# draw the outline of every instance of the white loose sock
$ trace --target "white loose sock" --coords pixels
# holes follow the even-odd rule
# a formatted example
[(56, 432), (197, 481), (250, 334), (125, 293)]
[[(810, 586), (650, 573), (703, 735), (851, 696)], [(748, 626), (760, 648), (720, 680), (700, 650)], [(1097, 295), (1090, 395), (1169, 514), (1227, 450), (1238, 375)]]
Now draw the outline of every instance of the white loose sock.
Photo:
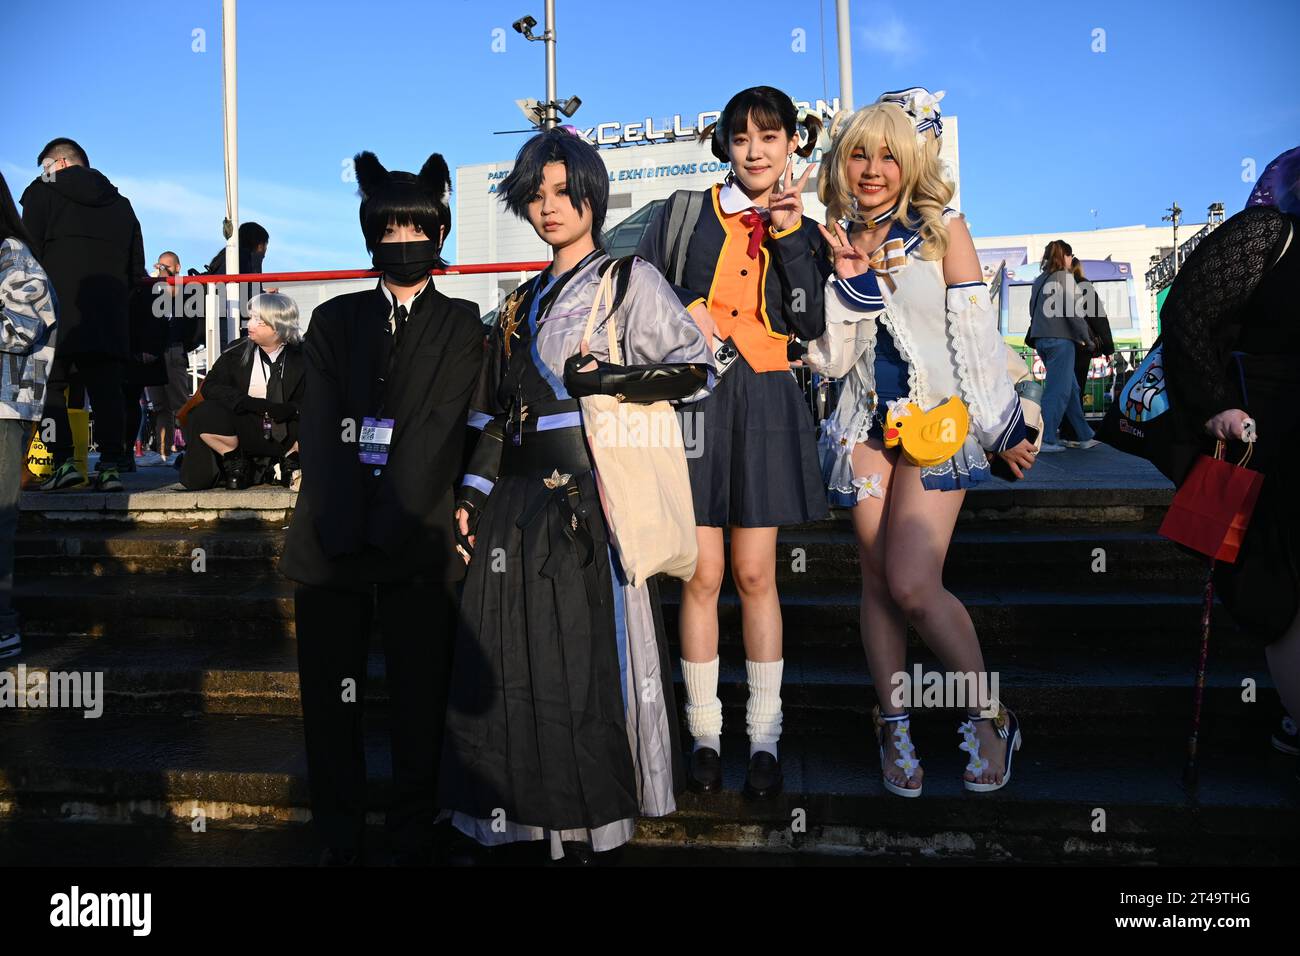
[(783, 671), (783, 660), (772, 662), (756, 662), (747, 660), (746, 665), (749, 693), (746, 709), (747, 727), (750, 743), (750, 757), (760, 750), (766, 750), (779, 759), (777, 743), (780, 737), (782, 720), (780, 691)]
[(694, 751), (708, 746), (720, 754), (720, 741), (722, 725), (722, 708), (717, 693), (719, 666), (719, 658), (715, 657), (711, 662), (697, 663), (682, 659), (681, 664), (687, 699), (685, 707), (689, 732), (694, 739)]

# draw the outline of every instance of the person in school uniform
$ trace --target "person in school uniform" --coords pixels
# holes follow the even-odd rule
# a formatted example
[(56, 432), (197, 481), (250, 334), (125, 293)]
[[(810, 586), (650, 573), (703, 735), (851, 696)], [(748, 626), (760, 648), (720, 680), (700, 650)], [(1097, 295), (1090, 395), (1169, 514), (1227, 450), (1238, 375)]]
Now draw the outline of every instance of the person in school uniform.
[[(969, 755), (963, 787), (976, 793), (998, 790), (1010, 780), (1013, 755), (1021, 741), (1018, 719), (992, 696), (979, 641), (968, 611), (943, 585), (942, 570), (965, 490), (992, 477), (991, 457), (1001, 456), (1017, 478), (1033, 464), (1034, 451), (1007, 368), (1007, 348), (998, 329), (971, 236), (961, 214), (946, 206), (954, 193), (938, 162), (942, 125), (938, 95), (919, 87), (883, 94), (876, 103), (854, 113), (834, 134), (818, 186), (833, 228), (823, 232), (835, 256), (835, 273), (826, 284), (826, 331), (808, 347), (808, 364), (822, 375), (844, 379), (841, 397), (823, 432), (823, 469), (832, 503), (852, 510), (863, 575), (861, 631), (878, 703), (873, 716), (885, 790), (906, 798), (921, 795), (923, 773), (911, 739), (907, 701), (895, 699), (906, 664), (907, 624), (912, 624), (947, 672), (973, 676), (976, 700), (967, 700), (960, 749)], [(908, 431), (938, 446), (911, 446)]]
[[(565, 362), (578, 353), (605, 271), (614, 270), (616, 290), (612, 312), (625, 365), (690, 365), (663, 377), (665, 401), (701, 398), (711, 378), (708, 344), (658, 270), (638, 259), (613, 260), (597, 245), (608, 202), (608, 174), (596, 148), (558, 127), (525, 142), (499, 195), (516, 216), (526, 218), (555, 254), (551, 267), (524, 283), (499, 309), (472, 421), (482, 429), (460, 491), (457, 516), (470, 567), (463, 595), (439, 798), (457, 830), (488, 848), (537, 842), (555, 862), (604, 863), (635, 834), (636, 817), (672, 814), (683, 785), (671, 667), (655, 578), (634, 586), (624, 575), (601, 504), (597, 471), (584, 437), (581, 404), (571, 393)], [(593, 329), (586, 349), (601, 362), (609, 362), (608, 310)]]
[(454, 552), (453, 514), (470, 398), (482, 362), (484, 334), (475, 304), (440, 293), (428, 273), (444, 264), (439, 254), (450, 225), (448, 166), (439, 154), (432, 155), (417, 174), (386, 170), (372, 153), (362, 152), (355, 157), (362, 232), (376, 268), (384, 273), (373, 289), (336, 297), (315, 308), (304, 341), (307, 389), (299, 430), (303, 481), (279, 568), (295, 587), (295, 620), (313, 824), (325, 846), (323, 864), (359, 863), (367, 802), (362, 719), (372, 625), (383, 639), (392, 749), (392, 790), (387, 822), (398, 863), (429, 863), (438, 845), (434, 802), (456, 623), (456, 584), (465, 568)]
[[(696, 574), (683, 586), (680, 627), (688, 725), (693, 741), (688, 781), (698, 792), (718, 792), (722, 785), (721, 758), (722, 707), (717, 693), (719, 662), (718, 598), (726, 565), (723, 531), (730, 528), (732, 576), (740, 596), (749, 694), (746, 713), (750, 752), (744, 793), (753, 799), (776, 795), (784, 786), (777, 745), (781, 734), (782, 619), (775, 579), (777, 528), (827, 517), (828, 509), (818, 464), (814, 423), (786, 353), (793, 338), (814, 339), (824, 329), (822, 284), (831, 267), (826, 247), (812, 220), (804, 218), (801, 194), (813, 167), (793, 181), (793, 155), (809, 156), (822, 126), (778, 89), (760, 85), (733, 95), (716, 122), (700, 132), (716, 157), (732, 166), (724, 182), (702, 192), (678, 191), (656, 215), (637, 251), (667, 275), (714, 347), (721, 380), (711, 396), (694, 409), (702, 455), (689, 459), (700, 555)], [(807, 141), (801, 142), (797, 126), (804, 125)]]

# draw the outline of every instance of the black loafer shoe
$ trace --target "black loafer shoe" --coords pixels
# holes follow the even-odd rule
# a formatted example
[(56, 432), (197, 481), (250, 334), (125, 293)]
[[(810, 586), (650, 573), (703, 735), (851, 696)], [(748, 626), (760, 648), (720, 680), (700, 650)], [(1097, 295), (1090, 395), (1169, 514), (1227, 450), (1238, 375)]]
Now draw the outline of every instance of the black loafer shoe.
[(691, 790), (698, 793), (716, 793), (722, 791), (722, 773), (719, 753), (711, 748), (704, 747), (696, 750), (690, 755), (688, 781), (688, 785)]
[(743, 795), (751, 799), (761, 799), (775, 796), (781, 792), (783, 784), (783, 777), (778, 759), (768, 751), (759, 750), (750, 759)]

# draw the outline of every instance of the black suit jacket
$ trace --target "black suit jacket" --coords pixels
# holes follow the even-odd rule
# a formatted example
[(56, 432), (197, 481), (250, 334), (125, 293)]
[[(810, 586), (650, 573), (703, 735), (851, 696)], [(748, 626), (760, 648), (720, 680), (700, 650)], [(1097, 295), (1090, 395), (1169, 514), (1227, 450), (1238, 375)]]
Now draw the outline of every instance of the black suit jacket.
[(359, 461), (357, 442), (364, 417), (379, 415), (380, 378), (388, 367), (390, 302), (380, 288), (333, 298), (314, 310), (305, 340), (308, 401), (303, 409), (300, 438), (303, 481), (279, 568), (289, 578), (304, 584), (360, 590), (375, 582), (457, 580), (464, 576), (464, 563), (456, 553), (453, 528), (455, 488), (461, 469), (469, 401), (482, 363), (484, 332), (475, 303), (448, 298), (430, 285), (415, 299), (385, 399), (384, 415), (395, 422), (388, 463), (377, 477)]
[[(271, 404), (268, 400), (249, 397), (248, 391), (258, 348), (251, 340), (244, 338), (227, 347), (208, 372), (200, 388), (205, 401), (215, 401), (236, 414), (261, 414)], [(293, 406), (296, 414), (287, 422), (291, 438), (297, 438), (298, 421), (304, 401), (307, 381), (302, 346), (286, 345), (283, 357), (282, 383), (285, 403)]]

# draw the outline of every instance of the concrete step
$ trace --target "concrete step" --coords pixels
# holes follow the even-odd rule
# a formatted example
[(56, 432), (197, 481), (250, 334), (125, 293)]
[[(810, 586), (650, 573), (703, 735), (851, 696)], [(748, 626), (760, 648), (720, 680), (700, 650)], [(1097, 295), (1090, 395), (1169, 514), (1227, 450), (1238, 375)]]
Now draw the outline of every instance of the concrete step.
[[(22, 662), (27, 670), (103, 673), (104, 711), (111, 714), (294, 716), (301, 714), (295, 640), (252, 642), (235, 638), (210, 642), (161, 641), (147, 637), (39, 639), (30, 639)], [(1181, 655), (1135, 650), (1114, 659), (1082, 651), (1016, 649), (989, 663), (998, 674), (1000, 695), (1037, 734), (1077, 737), (1110, 732), (1116, 721), (1124, 722), (1130, 735), (1176, 742), (1187, 732), (1191, 710), (1194, 661), (1191, 649)], [(870, 708), (877, 699), (860, 648), (801, 645), (786, 649), (782, 698), (787, 727), (794, 730), (863, 735), (870, 733)], [(1261, 654), (1252, 651), (1211, 653), (1201, 729), (1205, 739), (1266, 739), (1276, 715), (1276, 696)], [(727, 726), (743, 727), (748, 691), (742, 654), (723, 654), (718, 689)], [(384, 657), (376, 641), (368, 656), (364, 690), (368, 711), (383, 722), (388, 712)], [(939, 740), (961, 719), (955, 709), (935, 713), (935, 703), (925, 705), (926, 720), (934, 723)], [(942, 669), (924, 648), (913, 648), (909, 663), (928, 672)], [(37, 709), (13, 712), (13, 719), (43, 720), (48, 712)], [(674, 680), (678, 702), (685, 696), (673, 646)], [(1242, 682), (1252, 680), (1257, 688), (1254, 702), (1243, 701)]]
[[(1021, 580), (1104, 580), (1110, 586), (1197, 581), (1205, 565), (1147, 529), (1125, 526), (1114, 527), (1006, 522), (957, 527), (945, 567), (948, 580), (972, 585)], [(274, 574), (283, 545), (283, 530), (258, 526), (241, 530), (198, 524), (188, 527), (77, 527), (73, 529), (24, 531), (16, 540), (16, 556), (21, 577), (71, 574), (95, 576), (158, 574), (186, 577), (202, 566), (208, 574)], [(782, 530), (778, 540), (777, 578), (779, 583), (821, 582), (857, 585), (861, 573), (852, 525), (844, 520), (824, 526)]]
[[(748, 804), (738, 794), (744, 771), (744, 742), (729, 735), (723, 745), (726, 792), (712, 796), (686, 795), (673, 817), (640, 821), (639, 845), (730, 849), (756, 848), (928, 859), (1235, 864), (1300, 862), (1300, 789), (1293, 778), (1294, 760), (1256, 750), (1206, 748), (1199, 785), (1193, 794), (1180, 787), (1181, 749), (1129, 738), (1118, 732), (1081, 743), (1027, 735), (1010, 786), (994, 795), (967, 794), (959, 782), (965, 755), (950, 747), (924, 750), (925, 792), (920, 800), (900, 800), (882, 789), (873, 745), (859, 737), (786, 735), (780, 744), (787, 793), (765, 804)], [(29, 822), (157, 823), (187, 834), (197, 808), (202, 809), (209, 830), (301, 824), (308, 816), (300, 721), (284, 718), (209, 715), (193, 718), (106, 717), (101, 720), (22, 721), (6, 729), (0, 749), (0, 824), (18, 831)], [(378, 812), (388, 797), (390, 764), (382, 731), (367, 734), (368, 806)], [(1093, 832), (1099, 809), (1105, 813), (1105, 833)]]
[[(288, 523), (297, 495), (283, 488), (264, 486), (237, 492), (219, 490), (188, 492), (173, 481), (173, 474), (126, 475), (128, 490), (114, 493), (76, 491), (59, 493), (23, 492), (20, 503), (22, 528), (64, 526), (94, 522), (124, 525), (186, 525), (193, 524), (282, 526)], [(1085, 524), (1156, 523), (1172, 498), (1172, 485), (1147, 466), (1141, 468), (1091, 473), (1085, 468), (1050, 479), (1036, 477), (1020, 484), (995, 481), (967, 492), (960, 521), (967, 522), (1018, 520), (1040, 521), (1051, 520)], [(836, 517), (846, 514), (837, 508)]]
[[(18, 581), (14, 600), (32, 635), (118, 637), (131, 635), (206, 641), (233, 636), (272, 641), (294, 633), (292, 582), (273, 576), (208, 573), (172, 577), (54, 576)], [(952, 591), (968, 608), (985, 648), (1031, 646), (1052, 642), (1058, 647), (1083, 645), (1097, 650), (1137, 647), (1183, 649), (1196, 647), (1199, 637), (1200, 587), (1190, 583), (1147, 588), (1112, 588), (1105, 574), (1087, 574), (1075, 582), (1052, 581), (1046, 588), (1014, 583), (982, 586), (953, 585)], [(780, 591), (786, 643), (855, 646), (859, 643), (859, 590), (855, 587), (834, 588), (803, 580)], [(718, 608), (723, 644), (740, 642), (740, 602), (733, 594), (723, 594)], [(1214, 631), (1216, 648), (1245, 647), (1250, 642), (1233, 627), (1222, 607), (1215, 606)], [(676, 631), (680, 588), (670, 580), (663, 587), (664, 617), (671, 637)]]

